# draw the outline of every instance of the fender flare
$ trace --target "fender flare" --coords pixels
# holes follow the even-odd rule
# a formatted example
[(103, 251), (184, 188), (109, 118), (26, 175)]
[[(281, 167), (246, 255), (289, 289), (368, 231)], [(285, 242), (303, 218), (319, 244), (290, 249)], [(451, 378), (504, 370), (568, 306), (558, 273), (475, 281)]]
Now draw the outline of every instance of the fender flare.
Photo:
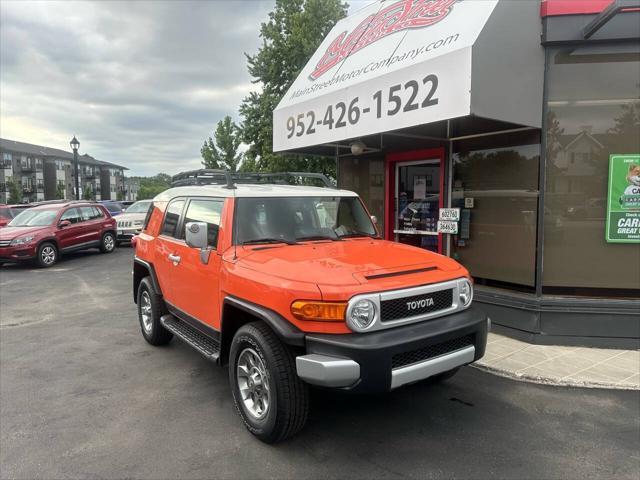
[[(251, 302), (232, 296), (226, 296), (223, 302), (221, 326), (224, 324), (224, 316), (225, 306), (230, 305), (246, 312), (258, 318), (268, 324), (272, 329), (285, 344), (302, 348), (305, 344), (305, 333), (300, 330), (280, 315), (274, 311)], [(221, 328), (221, 333), (224, 337), (224, 328)]]
[(153, 264), (145, 261), (136, 256), (134, 259), (134, 267), (132, 272), (133, 288), (133, 293), (134, 303), (137, 302), (137, 282), (139, 285), (139, 281), (136, 277), (135, 269), (136, 264), (147, 270), (151, 279), (155, 293), (162, 296), (162, 293)]

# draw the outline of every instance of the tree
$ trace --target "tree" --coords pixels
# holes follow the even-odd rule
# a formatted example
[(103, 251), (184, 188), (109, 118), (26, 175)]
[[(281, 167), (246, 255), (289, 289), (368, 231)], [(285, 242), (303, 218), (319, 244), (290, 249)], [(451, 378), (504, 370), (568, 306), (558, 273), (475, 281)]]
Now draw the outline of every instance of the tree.
[(137, 200), (151, 199), (163, 191), (169, 188), (171, 177), (163, 172), (153, 177), (139, 177), (139, 184), (140, 186), (138, 191)]
[(91, 187), (90, 185), (86, 185), (85, 190), (84, 188), (83, 199), (86, 200), (92, 200), (93, 197)]
[(238, 150), (241, 142), (240, 133), (237, 125), (232, 120), (230, 116), (225, 116), (224, 119), (218, 122), (214, 135), (215, 141), (210, 137), (205, 141), (201, 150), (201, 154), (203, 159), (203, 167), (211, 169), (217, 169), (222, 168), (232, 172), (236, 172), (243, 156)]
[(11, 204), (16, 204), (21, 202), (22, 198), (22, 186), (20, 181), (16, 181), (12, 180), (13, 181), (7, 181), (8, 190), (9, 194), (8, 203)]
[(65, 187), (64, 183), (57, 182), (56, 193), (56, 199), (64, 199), (66, 191), (65, 192)]
[[(269, 20), (261, 25), (262, 46), (254, 56), (247, 55), (248, 69), (254, 83), (262, 87), (261, 91), (253, 91), (243, 101), (240, 110), (243, 121), (241, 126), (243, 142), (249, 146), (245, 156), (247, 165), (259, 170), (270, 171), (314, 171), (328, 174), (335, 177), (335, 159), (326, 157), (308, 157), (300, 155), (285, 155), (273, 153), (272, 142), (272, 123), (273, 111), (292, 83), (335, 23), (346, 15), (348, 5), (340, 0), (276, 0), (275, 8), (269, 15)], [(248, 169), (243, 165), (244, 172)]]

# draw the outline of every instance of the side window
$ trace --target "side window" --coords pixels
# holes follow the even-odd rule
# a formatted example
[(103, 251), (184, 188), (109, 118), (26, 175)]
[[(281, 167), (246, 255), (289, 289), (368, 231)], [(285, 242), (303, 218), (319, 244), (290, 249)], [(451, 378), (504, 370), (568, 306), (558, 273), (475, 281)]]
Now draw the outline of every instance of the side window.
[(146, 230), (148, 226), (152, 214), (154, 210), (154, 206), (153, 201), (149, 206), (146, 216), (144, 220), (143, 229)]
[(60, 219), (62, 222), (62, 220), (66, 220), (73, 224), (75, 224), (81, 222), (82, 220), (81, 214), (77, 208), (70, 208), (63, 213)]
[(186, 223), (191, 222), (203, 222), (207, 224), (208, 247), (209, 246), (215, 249), (217, 245), (219, 227), (223, 203), (221, 200), (210, 200), (192, 199), (189, 204), (185, 215), (185, 219), (182, 228), (182, 238), (184, 238), (184, 231)]
[(94, 208), (90, 206), (86, 206), (88, 207), (79, 207), (79, 208), (81, 215), (82, 221), (87, 221), (91, 220), (95, 218), (95, 215)]
[(95, 219), (99, 219), (104, 217), (104, 215), (101, 209), (97, 207), (91, 207), (93, 211), (92, 218)]
[(181, 199), (172, 201), (168, 206), (166, 211), (163, 226), (161, 232), (161, 234), (177, 238), (179, 238), (177, 228), (184, 205), (185, 200)]

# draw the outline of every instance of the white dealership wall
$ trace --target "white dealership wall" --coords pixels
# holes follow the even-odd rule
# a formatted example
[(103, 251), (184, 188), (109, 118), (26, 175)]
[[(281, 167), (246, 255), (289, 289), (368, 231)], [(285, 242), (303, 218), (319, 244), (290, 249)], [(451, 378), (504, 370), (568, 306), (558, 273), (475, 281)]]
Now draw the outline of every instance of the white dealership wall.
[[(350, 33), (367, 18), (383, 9), (415, 6), (418, 0), (387, 0), (375, 2), (336, 24), (287, 92), (274, 112), (273, 151), (293, 150), (314, 145), (329, 144), (366, 135), (394, 130), (472, 114), (537, 128), (541, 127), (544, 51), (540, 44), (539, 6), (537, 2), (500, 0), (431, 0), (451, 5), (448, 13), (436, 23), (418, 28), (403, 29), (380, 39), (353, 53), (319, 76), (316, 68), (334, 40), (343, 32)], [(395, 115), (386, 114), (395, 106), (389, 96), (398, 96), (403, 104)], [(336, 106), (341, 102), (345, 105), (344, 126), (334, 126), (343, 108)], [(334, 123), (333, 129), (323, 122), (330, 107)], [(419, 104), (418, 108), (405, 110), (413, 94), (417, 90), (412, 105)], [(422, 106), (433, 88), (432, 101)], [(373, 95), (381, 91), (381, 106)], [(433, 76), (438, 77), (435, 90)], [(349, 120), (350, 104), (353, 114)]]

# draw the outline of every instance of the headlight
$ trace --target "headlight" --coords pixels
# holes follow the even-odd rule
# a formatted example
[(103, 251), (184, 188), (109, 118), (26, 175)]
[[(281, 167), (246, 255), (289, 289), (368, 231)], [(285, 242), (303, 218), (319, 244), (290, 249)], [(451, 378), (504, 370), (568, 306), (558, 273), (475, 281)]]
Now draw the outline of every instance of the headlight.
[(356, 302), (350, 309), (347, 316), (347, 323), (350, 328), (355, 331), (364, 331), (372, 324), (375, 318), (376, 312), (374, 303), (368, 300), (364, 299)]
[(141, 226), (143, 225), (143, 221), (141, 220), (136, 220), (133, 222), (134, 226)]
[(470, 281), (466, 279), (459, 282), (459, 296), (460, 302), (463, 307), (467, 307), (470, 304), (473, 297), (473, 289), (472, 285)]
[(11, 245), (23, 245), (28, 243), (32, 241), (32, 240), (36, 237), (32, 235), (30, 236), (20, 237), (15, 239), (11, 241)]

